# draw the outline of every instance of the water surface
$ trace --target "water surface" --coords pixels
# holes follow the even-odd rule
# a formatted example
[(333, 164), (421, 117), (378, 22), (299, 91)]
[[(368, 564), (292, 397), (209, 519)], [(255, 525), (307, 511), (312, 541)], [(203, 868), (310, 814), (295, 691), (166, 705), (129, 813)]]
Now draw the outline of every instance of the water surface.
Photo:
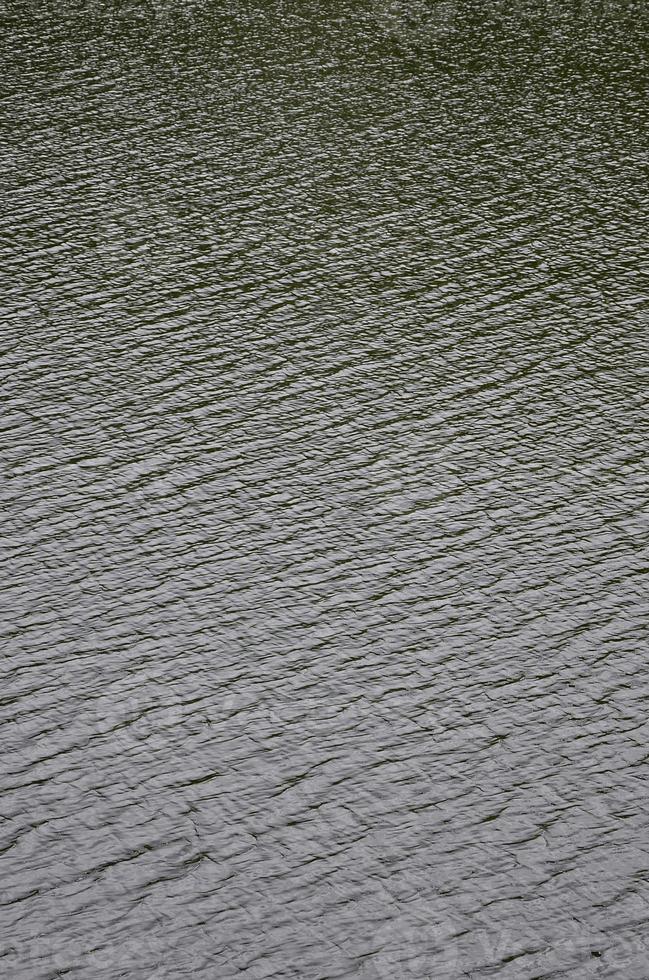
[(2, 8), (0, 268), (3, 324), (0, 346), (3, 573), (0, 839), (2, 874), (0, 969), (13, 980), (167, 980), (552, 978), (648, 976), (647, 605), (647, 7), (601, 0), (281, 3), (6, 3)]

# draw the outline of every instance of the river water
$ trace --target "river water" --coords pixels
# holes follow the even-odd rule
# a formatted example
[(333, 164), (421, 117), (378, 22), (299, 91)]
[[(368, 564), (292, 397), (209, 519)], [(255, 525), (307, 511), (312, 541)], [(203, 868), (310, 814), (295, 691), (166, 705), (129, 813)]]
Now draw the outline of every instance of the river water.
[(647, 6), (601, 0), (396, 2), (24, 2), (4, 0), (2, 23), (1, 395), (2, 671), (0, 813), (2, 884), (0, 971), (11, 980), (161, 980), (567, 978), (649, 977), (648, 605), (647, 328)]

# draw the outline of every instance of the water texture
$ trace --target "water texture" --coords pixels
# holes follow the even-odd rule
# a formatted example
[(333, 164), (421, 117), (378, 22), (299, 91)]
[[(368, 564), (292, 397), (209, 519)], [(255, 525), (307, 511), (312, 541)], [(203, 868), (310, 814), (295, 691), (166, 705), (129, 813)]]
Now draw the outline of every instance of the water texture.
[(649, 974), (648, 553), (647, 4), (600, 0), (393, 2), (22, 2), (1, 4), (0, 420), (2, 581), (0, 974), (12, 980), (226, 980), (648, 978)]

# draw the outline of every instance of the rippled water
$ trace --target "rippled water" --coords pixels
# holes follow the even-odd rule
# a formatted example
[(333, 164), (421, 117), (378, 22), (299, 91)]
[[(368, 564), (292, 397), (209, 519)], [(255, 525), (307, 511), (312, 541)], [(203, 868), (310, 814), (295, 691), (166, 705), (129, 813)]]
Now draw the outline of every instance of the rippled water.
[(13, 980), (229, 978), (638, 978), (649, 977), (647, 517), (647, 67), (648, 7), (602, 0), (289, 3), (6, 3), (2, 9), (2, 216), (0, 220), (2, 449), (3, 636), (1, 737), (2, 975)]

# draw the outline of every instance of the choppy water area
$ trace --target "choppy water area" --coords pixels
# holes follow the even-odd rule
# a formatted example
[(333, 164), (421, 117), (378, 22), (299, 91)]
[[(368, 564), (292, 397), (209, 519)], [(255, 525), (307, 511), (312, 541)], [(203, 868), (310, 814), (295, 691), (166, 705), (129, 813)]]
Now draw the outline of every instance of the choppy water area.
[(22, 3), (6, 1), (2, 9), (1, 419), (2, 665), (0, 836), (2, 883), (0, 971), (13, 980), (170, 980), (538, 978), (646, 978), (649, 974), (647, 730), (647, 246), (647, 6), (622, 2), (266, 3)]

